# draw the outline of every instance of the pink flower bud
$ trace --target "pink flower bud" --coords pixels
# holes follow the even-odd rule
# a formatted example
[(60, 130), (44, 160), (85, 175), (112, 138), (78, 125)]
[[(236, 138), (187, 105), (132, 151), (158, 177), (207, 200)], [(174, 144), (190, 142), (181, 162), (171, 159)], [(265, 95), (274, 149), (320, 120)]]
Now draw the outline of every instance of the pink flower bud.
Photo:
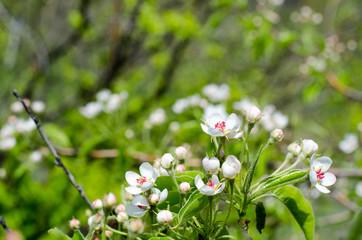
[(103, 205), (102, 200), (98, 199), (97, 198), (95, 201), (94, 200), (92, 204), (93, 206), (96, 210), (99, 210), (103, 208)]
[(254, 123), (259, 121), (261, 117), (261, 112), (259, 108), (255, 106), (250, 106), (245, 113), (247, 121), (250, 123)]
[(116, 205), (117, 204), (117, 200), (115, 195), (113, 193), (109, 193), (109, 194), (105, 196), (103, 200), (104, 202), (105, 207), (110, 208)]
[(120, 223), (122, 223), (128, 220), (128, 216), (126, 212), (121, 212), (117, 214), (117, 221)]
[(158, 203), (159, 201), (159, 196), (156, 194), (152, 194), (149, 196), (149, 200), (150, 204), (154, 205)]
[(202, 162), (204, 170), (209, 174), (216, 174), (218, 171), (220, 167), (220, 161), (215, 157), (205, 157)]
[(121, 212), (125, 212), (125, 206), (123, 204), (119, 204), (118, 206), (117, 204), (117, 208), (116, 206), (115, 211), (117, 214)]
[(174, 172), (176, 173), (180, 173), (185, 171), (185, 166), (183, 165), (177, 165), (175, 168)]
[(72, 229), (78, 229), (80, 226), (80, 221), (76, 219), (71, 219), (73, 220), (70, 220), (69, 224)]
[(142, 221), (139, 219), (135, 219), (137, 220), (131, 220), (129, 224), (129, 230), (133, 232), (141, 234), (142, 232), (143, 234), (144, 229), (144, 225)]
[(276, 129), (272, 131), (270, 137), (274, 142), (281, 141), (283, 137), (283, 131), (280, 129)]
[(157, 215), (157, 222), (162, 225), (167, 225), (172, 222), (173, 218), (172, 214), (171, 212), (166, 210), (164, 210), (160, 211)]
[(295, 156), (299, 155), (299, 154), (301, 151), (301, 147), (295, 142), (293, 143), (292, 143), (287, 147), (288, 151), (292, 153)]
[(161, 159), (161, 164), (163, 168), (167, 170), (167, 169), (171, 168), (172, 164), (173, 164), (174, 158), (170, 153), (167, 153), (163, 155)]
[(108, 230), (107, 231), (106, 229), (105, 234), (107, 237), (111, 237), (112, 236), (112, 232)]
[(189, 192), (190, 190), (190, 184), (187, 182), (182, 182), (179, 187), (181, 193), (185, 194)]
[(127, 192), (126, 191), (125, 198), (127, 200), (132, 201), (134, 197), (133, 195)]
[(180, 146), (176, 148), (175, 151), (176, 158), (182, 160), (180, 159), (184, 159), (186, 158), (187, 150), (185, 147), (181, 146)]
[(308, 139), (304, 139), (302, 142), (302, 151), (308, 156), (310, 156), (317, 152), (318, 148), (318, 144), (316, 143), (312, 140)]

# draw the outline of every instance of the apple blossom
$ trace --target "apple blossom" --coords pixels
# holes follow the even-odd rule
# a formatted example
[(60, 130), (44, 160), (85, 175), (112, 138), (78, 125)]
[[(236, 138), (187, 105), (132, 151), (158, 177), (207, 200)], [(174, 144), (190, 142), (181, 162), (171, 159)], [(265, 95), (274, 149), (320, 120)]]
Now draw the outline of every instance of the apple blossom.
[(116, 205), (117, 204), (117, 200), (115, 195), (112, 193), (110, 193), (106, 195), (105, 196), (103, 200), (104, 206), (108, 208), (110, 208)]
[(218, 178), (217, 175), (212, 175), (212, 179), (210, 180), (208, 180), (207, 184), (204, 183), (201, 178), (200, 175), (197, 175), (195, 179), (195, 184), (197, 188), (201, 193), (206, 195), (208, 196), (212, 196), (218, 194), (222, 192), (225, 186), (225, 183), (220, 183)]
[(70, 220), (69, 224), (72, 229), (78, 229), (80, 226), (80, 221), (77, 219), (74, 219)]
[(129, 223), (129, 230), (136, 233), (140, 234), (143, 233), (144, 229), (144, 225), (142, 221), (139, 219), (132, 219)]
[(118, 222), (121, 223), (122, 223), (128, 220), (128, 216), (126, 212), (120, 212), (116, 215), (118, 216), (116, 217)]
[(219, 171), (220, 165), (220, 161), (215, 157), (210, 157), (206, 156), (202, 161), (202, 164), (204, 169), (207, 174), (215, 174)]
[(176, 158), (181, 160), (186, 158), (187, 150), (185, 147), (181, 146), (180, 146), (176, 148), (175, 151)]
[(202, 93), (210, 99), (211, 101), (216, 102), (220, 102), (228, 99), (230, 95), (230, 87), (226, 84), (222, 84), (219, 86), (215, 84), (208, 84), (202, 88)]
[(302, 142), (302, 152), (303, 152), (308, 156), (310, 156), (314, 154), (318, 149), (318, 144), (316, 143), (312, 140), (308, 139), (304, 139)]
[(93, 207), (97, 210), (104, 208), (103, 207), (103, 203), (101, 199), (96, 199), (96, 200), (92, 202)]
[(326, 172), (332, 164), (332, 160), (328, 157), (324, 156), (315, 159), (315, 154), (312, 155), (310, 162), (310, 168), (309, 177), (312, 184), (314, 186), (321, 192), (324, 193), (328, 193), (331, 191), (326, 188), (326, 186), (330, 186), (334, 184), (336, 182), (336, 178), (334, 174), (332, 173)]
[(136, 195), (132, 201), (132, 205), (127, 205), (126, 207), (126, 211), (129, 216), (134, 217), (140, 217), (144, 216), (147, 211), (149, 210), (150, 206), (150, 205), (146, 197), (142, 195)]
[(34, 112), (37, 113), (42, 113), (44, 111), (45, 107), (45, 103), (43, 101), (37, 100), (35, 102), (34, 100), (31, 104), (31, 107)]
[(242, 134), (242, 132), (240, 132), (241, 123), (238, 117), (234, 113), (230, 115), (225, 119), (220, 115), (218, 114), (212, 114), (205, 122), (205, 124), (201, 124), (202, 130), (206, 133), (213, 137), (220, 137), (224, 136), (228, 138), (229, 139), (240, 138)]
[(240, 171), (241, 169), (241, 164), (239, 160), (234, 156), (232, 155), (228, 155), (224, 163), (222, 165), (222, 172), (224, 177), (230, 179), (234, 179)]
[(358, 141), (358, 137), (357, 135), (352, 133), (349, 133), (345, 135), (343, 140), (339, 142), (338, 146), (340, 150), (347, 154), (351, 154), (353, 152), (358, 149), (359, 145)]
[(179, 185), (179, 189), (182, 194), (185, 194), (189, 192), (191, 187), (190, 188), (190, 184), (187, 182), (183, 182)]
[(149, 198), (149, 202), (154, 205), (157, 204), (162, 203), (167, 198), (168, 194), (168, 190), (166, 188), (161, 192), (159, 189), (155, 188), (151, 188), (152, 194), (150, 194)]
[(261, 118), (261, 112), (259, 108), (255, 106), (251, 106), (246, 110), (245, 114), (246, 118), (249, 123), (254, 123), (258, 122)]
[(185, 166), (180, 164), (176, 166), (174, 172), (176, 173), (180, 173), (185, 171)]
[(172, 222), (173, 218), (172, 213), (170, 211), (166, 210), (164, 210), (160, 211), (157, 215), (157, 222), (162, 225), (167, 225)]
[(174, 157), (169, 153), (167, 153), (163, 155), (161, 159), (161, 165), (164, 169), (168, 170), (167, 169), (171, 168), (174, 161)]
[(147, 162), (142, 164), (139, 168), (141, 175), (138, 174), (132, 171), (127, 171), (125, 175), (126, 175), (126, 181), (132, 186), (124, 188), (126, 191), (131, 194), (139, 194), (150, 189), (154, 184), (158, 176), (158, 173), (156, 169), (151, 166), (151, 164), (147, 163)]
[(108, 230), (106, 230), (105, 233), (106, 237), (111, 237), (112, 236), (112, 232)]
[(299, 155), (301, 151), (301, 147), (296, 142), (292, 142), (294, 143), (289, 144), (287, 148), (289, 152), (293, 154), (295, 156)]
[(115, 211), (117, 214), (121, 212), (124, 212), (125, 210), (125, 206), (122, 204), (120, 204), (116, 206)]
[(281, 141), (283, 137), (283, 131), (280, 129), (276, 129), (272, 131), (270, 135), (270, 139), (271, 138), (273, 142)]

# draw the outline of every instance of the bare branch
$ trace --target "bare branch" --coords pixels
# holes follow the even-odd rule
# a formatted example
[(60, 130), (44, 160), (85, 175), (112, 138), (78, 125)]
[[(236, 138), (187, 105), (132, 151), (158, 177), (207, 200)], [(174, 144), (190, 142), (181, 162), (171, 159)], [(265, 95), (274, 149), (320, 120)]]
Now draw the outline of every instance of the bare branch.
[(2, 227), (3, 227), (6, 232), (10, 232), (12, 230), (8, 228), (6, 224), (5, 220), (1, 215), (0, 217), (0, 223)]
[(94, 208), (88, 198), (87, 198), (82, 186), (76, 182), (74, 177), (63, 164), (57, 152), (52, 144), (44, 132), (38, 119), (32, 112), (25, 103), (24, 101), (17, 91), (14, 88), (13, 92), (14, 96), (22, 103), (25, 109), (28, 114), (32, 119), (36, 125), (39, 133), (44, 141), (47, 145), (52, 154), (55, 158), (55, 162), (54, 162), (57, 166), (61, 167), (74, 187), (76, 188), (81, 196), (93, 211), (95, 209)]
[(347, 97), (353, 100), (360, 101), (362, 101), (362, 91), (358, 90), (355, 89), (345, 85), (345, 84), (341, 82), (335, 74), (329, 71), (326, 75), (328, 81), (331, 86), (339, 92), (346, 96)]

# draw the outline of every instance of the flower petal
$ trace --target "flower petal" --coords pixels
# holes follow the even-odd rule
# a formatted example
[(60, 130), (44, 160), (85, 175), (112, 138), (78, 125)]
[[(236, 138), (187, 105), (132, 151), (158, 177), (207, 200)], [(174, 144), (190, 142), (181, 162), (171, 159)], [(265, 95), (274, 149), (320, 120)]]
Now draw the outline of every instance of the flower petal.
[(146, 162), (144, 163), (142, 163), (139, 169), (140, 169), (140, 171), (141, 175), (147, 178), (148, 179), (152, 179), (152, 178), (154, 175), (154, 169), (150, 163)]
[(316, 173), (312, 168), (309, 173), (309, 179), (312, 184), (315, 185), (317, 184), (317, 175)]
[(197, 175), (195, 179), (195, 185), (199, 191), (204, 185), (205, 185), (200, 176), (201, 175)]
[(127, 171), (125, 175), (126, 180), (131, 186), (135, 186), (140, 185), (137, 182), (137, 178), (138, 180), (141, 176), (138, 174), (132, 171)]
[(139, 206), (137, 205), (144, 206), (149, 206), (149, 204), (146, 197), (142, 195), (136, 195), (132, 201), (132, 205), (134, 205)]
[(224, 136), (224, 134), (220, 131), (214, 128), (210, 128), (212, 127), (208, 128), (207, 134), (208, 134), (215, 137), (222, 136)]
[(225, 182), (223, 182), (219, 188), (215, 191), (214, 195), (221, 193), (224, 189), (225, 187)]
[(329, 190), (325, 187), (317, 183), (315, 186), (320, 192), (325, 193), (330, 193), (330, 190)]
[(207, 125), (212, 128), (215, 128), (215, 125), (219, 122), (225, 121), (224, 120), (223, 116), (217, 113), (214, 113), (207, 119), (206, 124)]
[(212, 182), (216, 184), (214, 185), (218, 185), (220, 183), (217, 175), (215, 174), (216, 175), (212, 175)]
[(160, 203), (166, 200), (166, 199), (168, 195), (168, 191), (166, 187), (161, 193), (160, 195), (159, 202)]
[(209, 134), (208, 129), (210, 128), (205, 125), (201, 123), (202, 124), (200, 124), (202, 129), (205, 133)]
[(313, 166), (315, 170), (317, 170), (321, 167), (322, 170), (320, 171), (325, 172), (330, 168), (330, 167), (333, 161), (329, 158), (329, 157), (323, 156), (318, 158), (314, 161)]
[(215, 191), (214, 188), (206, 185), (202, 186), (199, 190), (202, 194), (204, 194), (208, 196), (214, 195)]
[(147, 211), (142, 209), (135, 205), (127, 205), (126, 207), (126, 211), (129, 216), (134, 217), (140, 217), (144, 216)]
[(125, 190), (129, 193), (135, 195), (142, 193), (142, 190), (139, 188), (131, 186), (132, 187), (126, 187)]
[(152, 193), (157, 195), (160, 196), (161, 191), (159, 189), (155, 188), (151, 188)]
[(148, 190), (153, 186), (154, 182), (150, 181), (151, 182), (146, 182), (141, 185), (141, 190), (143, 191), (147, 191)]
[(239, 128), (240, 130), (240, 125), (241, 123), (239, 119), (236, 114), (233, 113), (228, 116), (228, 117), (225, 121), (225, 129), (229, 130), (233, 132), (238, 130)]
[(324, 174), (324, 178), (320, 180), (321, 185), (325, 186), (329, 186), (333, 185), (336, 181), (336, 178), (334, 174), (329, 172), (327, 172)]

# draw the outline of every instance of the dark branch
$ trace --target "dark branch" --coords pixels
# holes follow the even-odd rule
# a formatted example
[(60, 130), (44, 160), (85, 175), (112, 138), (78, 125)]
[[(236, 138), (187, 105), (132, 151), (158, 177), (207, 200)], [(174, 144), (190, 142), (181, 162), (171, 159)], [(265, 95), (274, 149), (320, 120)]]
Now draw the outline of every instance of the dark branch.
[(3, 227), (6, 232), (8, 232), (12, 230), (8, 228), (6, 224), (5, 220), (1, 215), (0, 217), (0, 223), (2, 227)]
[(87, 198), (82, 186), (78, 184), (76, 182), (74, 177), (63, 164), (57, 152), (52, 144), (44, 132), (38, 119), (32, 112), (25, 103), (22, 98), (14, 88), (13, 92), (14, 96), (21, 102), (29, 116), (30, 116), (36, 125), (39, 132), (43, 140), (44, 140), (52, 154), (55, 158), (55, 162), (54, 162), (57, 166), (61, 167), (74, 187), (76, 188), (81, 196), (93, 211), (94, 209), (91, 203), (88, 198)]

